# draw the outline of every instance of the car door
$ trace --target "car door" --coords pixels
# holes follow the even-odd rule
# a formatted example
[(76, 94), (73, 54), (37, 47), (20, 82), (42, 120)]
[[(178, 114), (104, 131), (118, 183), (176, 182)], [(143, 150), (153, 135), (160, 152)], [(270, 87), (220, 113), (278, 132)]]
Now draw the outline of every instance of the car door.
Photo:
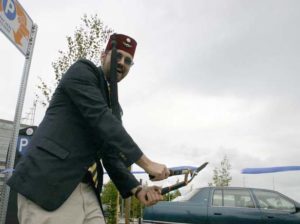
[(277, 192), (269, 190), (254, 189), (253, 192), (263, 215), (266, 224), (283, 224), (281, 223), (288, 224), (299, 224), (300, 222), (300, 213), (296, 211), (295, 204), (292, 200), (281, 194)]
[(212, 191), (212, 195), (210, 205), (208, 209), (208, 223), (215, 224), (262, 224), (263, 222), (262, 216), (260, 211), (255, 204), (253, 199), (248, 189), (237, 189), (216, 189)]

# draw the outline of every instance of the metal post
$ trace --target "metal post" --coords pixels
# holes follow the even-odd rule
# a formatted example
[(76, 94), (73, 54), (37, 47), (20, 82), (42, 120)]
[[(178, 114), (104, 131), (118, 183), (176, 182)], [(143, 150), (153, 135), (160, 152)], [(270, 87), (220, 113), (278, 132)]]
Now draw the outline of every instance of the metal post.
[[(6, 169), (10, 169), (14, 168), (14, 163), (18, 136), (20, 125), (20, 123), (25, 96), (30, 67), (31, 64), (33, 51), (36, 37), (37, 30), (37, 26), (38, 25), (34, 24), (31, 30), (31, 34), (27, 51), (25, 58), (25, 62), (24, 65), (22, 78), (20, 86), (18, 98), (15, 113), (14, 121), (13, 130), (7, 155)], [(0, 224), (5, 224), (7, 209), (9, 197), (10, 189), (6, 184), (7, 180), (11, 177), (12, 173), (8, 172), (5, 175), (3, 188), (2, 189), (2, 196), (3, 200), (1, 201), (0, 208)]]
[(129, 197), (130, 198), (126, 198), (125, 201), (125, 224), (130, 224), (130, 212), (131, 198)]
[[(142, 206), (143, 206), (141, 202), (139, 202), (140, 206), (140, 209), (139, 214), (140, 212), (138, 222), (140, 224), (142, 224), (143, 209)], [(142, 184), (142, 179), (140, 179), (140, 183), (142, 186), (143, 182)]]
[(119, 216), (119, 210), (120, 212), (119, 205), (119, 193), (117, 190), (116, 201), (116, 215), (115, 213), (116, 224), (118, 224)]
[[(130, 197), (126, 199), (125, 200), (125, 224), (130, 224), (130, 217), (131, 203), (131, 199)], [(131, 170), (131, 166), (127, 169), (129, 169), (130, 172)]]

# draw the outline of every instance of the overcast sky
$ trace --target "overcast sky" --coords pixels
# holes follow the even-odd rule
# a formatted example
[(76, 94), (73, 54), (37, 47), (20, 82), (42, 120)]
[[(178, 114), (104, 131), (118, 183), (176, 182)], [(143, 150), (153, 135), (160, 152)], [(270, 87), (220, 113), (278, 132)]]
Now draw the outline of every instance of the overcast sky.
[[(124, 111), (123, 122), (129, 133), (148, 156), (171, 167), (183, 165), (197, 166), (208, 160), (209, 166), (201, 172), (194, 182), (194, 186), (205, 186), (211, 181), (214, 167), (218, 166), (226, 154), (232, 166), (233, 186), (259, 187), (277, 190), (295, 199), (300, 201), (300, 184), (299, 171), (270, 174), (252, 175), (241, 175), (241, 169), (249, 167), (260, 167), (300, 165), (300, 139), (299, 135), (300, 117), (300, 90), (299, 86), (300, 56), (300, 12), (300, 1), (284, 0), (166, 0), (162, 1), (132, 0), (89, 0), (85, 1), (71, 0), (49, 1), (19, 0), (23, 7), (39, 27), (23, 112), (23, 117), (29, 112), (33, 102), (39, 76), (51, 82), (55, 76), (50, 63), (58, 58), (58, 50), (66, 48), (66, 35), (72, 35), (76, 27), (81, 23), (80, 18), (85, 12), (89, 15), (97, 13), (105, 24), (119, 33), (127, 34), (135, 38), (138, 43), (134, 64), (129, 75), (120, 85), (120, 101)], [(0, 37), (0, 65), (1, 71), (0, 94), (0, 119), (13, 120), (18, 91), (25, 59), (1, 32)], [(46, 109), (38, 105), (35, 123), (38, 125)], [(167, 185), (171, 180), (159, 184)]]

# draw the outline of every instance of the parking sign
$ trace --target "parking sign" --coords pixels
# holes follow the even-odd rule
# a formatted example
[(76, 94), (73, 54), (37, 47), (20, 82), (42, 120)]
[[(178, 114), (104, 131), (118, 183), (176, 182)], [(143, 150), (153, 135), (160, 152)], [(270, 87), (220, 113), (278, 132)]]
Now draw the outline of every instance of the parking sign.
[(24, 55), (26, 55), (31, 31), (33, 25), (33, 21), (31, 19), (17, 0), (0, 0), (0, 29), (10, 40)]

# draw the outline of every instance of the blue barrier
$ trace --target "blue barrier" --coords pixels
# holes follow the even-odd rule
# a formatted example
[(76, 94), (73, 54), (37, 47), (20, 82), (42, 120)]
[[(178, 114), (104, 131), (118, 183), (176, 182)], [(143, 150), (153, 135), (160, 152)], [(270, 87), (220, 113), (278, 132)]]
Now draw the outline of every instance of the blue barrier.
[(279, 167), (275, 167), (257, 168), (246, 168), (241, 171), (242, 174), (253, 174), (270, 173), (279, 172), (294, 171), (298, 171), (300, 170), (300, 166), (281, 166)]

